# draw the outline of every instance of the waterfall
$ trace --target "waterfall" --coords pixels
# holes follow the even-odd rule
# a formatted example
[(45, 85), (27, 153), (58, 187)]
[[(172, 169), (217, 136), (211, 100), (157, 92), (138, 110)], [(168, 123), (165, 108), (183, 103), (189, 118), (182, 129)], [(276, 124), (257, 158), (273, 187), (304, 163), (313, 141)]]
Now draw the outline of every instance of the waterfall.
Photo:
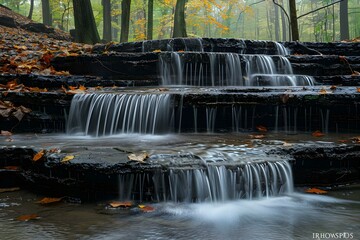
[(163, 86), (176, 85), (201, 86), (305, 86), (314, 85), (313, 77), (300, 75), (294, 75), (290, 61), (286, 57), (282, 56), (254, 55), (249, 55), (233, 53), (216, 53), (212, 52), (208, 53), (192, 52), (173, 52), (169, 53), (163, 53), (159, 55), (159, 69)]
[(228, 167), (224, 165), (209, 165), (204, 168), (169, 169), (165, 171), (160, 170), (149, 172), (122, 174), (119, 176), (120, 200), (155, 201), (194, 202), (212, 202), (242, 199), (256, 199), (266, 197), (276, 196), (293, 192), (293, 181), (291, 167), (288, 161), (281, 160), (279, 161), (255, 162), (250, 162), (243, 165)]
[(152, 134), (172, 131), (171, 130), (173, 126), (172, 121), (173, 106), (171, 103), (171, 98), (169, 94), (107, 94), (76, 94), (73, 98), (70, 109), (69, 117), (67, 125), (67, 133), (73, 134), (76, 133), (85, 135), (100, 136), (122, 133), (133, 133)]

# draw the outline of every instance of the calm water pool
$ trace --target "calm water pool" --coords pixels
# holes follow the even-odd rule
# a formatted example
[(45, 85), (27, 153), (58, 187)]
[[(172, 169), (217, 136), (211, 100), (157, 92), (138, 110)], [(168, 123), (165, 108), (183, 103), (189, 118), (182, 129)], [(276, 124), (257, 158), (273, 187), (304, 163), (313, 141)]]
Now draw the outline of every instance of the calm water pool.
[[(126, 209), (110, 209), (106, 207), (106, 202), (72, 204), (63, 202), (50, 205), (40, 205), (34, 202), (44, 197), (24, 190), (14, 192), (0, 193), (0, 239), (208, 239), (314, 239), (315, 233), (344, 233), (356, 239), (360, 239), (360, 188), (356, 186), (345, 190), (331, 191), (328, 196), (322, 196), (297, 193), (286, 196), (249, 201), (245, 200), (216, 203), (198, 203), (194, 204), (182, 203), (165, 203), (149, 204), (154, 207), (155, 211), (147, 213), (140, 212), (138, 208)], [(24, 222), (16, 220), (20, 215), (37, 214), (39, 219)]]

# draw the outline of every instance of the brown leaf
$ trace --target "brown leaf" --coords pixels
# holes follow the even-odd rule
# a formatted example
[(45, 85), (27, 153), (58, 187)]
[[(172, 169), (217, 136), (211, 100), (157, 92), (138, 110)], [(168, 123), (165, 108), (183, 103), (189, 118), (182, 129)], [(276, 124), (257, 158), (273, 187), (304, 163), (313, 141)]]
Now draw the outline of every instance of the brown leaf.
[(42, 204), (46, 204), (57, 203), (61, 201), (62, 201), (63, 198), (52, 198), (46, 197), (36, 202), (37, 203)]
[(317, 188), (310, 188), (305, 191), (306, 193), (321, 194), (325, 194), (328, 192)]
[(134, 154), (132, 154), (128, 155), (128, 159), (132, 161), (144, 162), (144, 160), (145, 160), (150, 156), (146, 153), (142, 153), (138, 155)]
[(325, 136), (325, 134), (318, 130), (317, 130), (311, 134), (313, 135), (311, 136), (316, 137), (321, 137)]
[(356, 71), (353, 71), (352, 76), (359, 76), (360, 74), (360, 72)]
[(20, 168), (20, 166), (5, 166), (4, 169), (9, 170), (18, 171)]
[(123, 208), (127, 208), (132, 207), (133, 203), (129, 201), (123, 201), (125, 202), (117, 201), (112, 201), (114, 202), (110, 202), (109, 205), (113, 208), (119, 208), (119, 207)]
[(1, 137), (2, 136), (10, 136), (13, 134), (11, 132), (2, 130), (0, 132)]
[(351, 138), (351, 141), (354, 143), (360, 143), (360, 135), (359, 137), (355, 137)]
[(252, 134), (248, 136), (253, 139), (262, 139), (266, 137), (264, 136), (266, 135), (262, 134), (255, 135)]
[(319, 94), (328, 94), (329, 93), (326, 89), (322, 88), (321, 90), (320, 88)]
[(259, 125), (255, 127), (257, 128), (256, 129), (261, 132), (267, 132), (268, 130), (265, 126)]
[(37, 161), (43, 158), (44, 155), (46, 151), (44, 149), (38, 152), (38, 153), (34, 155), (33, 160), (33, 161)]
[(15, 187), (13, 188), (0, 188), (0, 193), (11, 192), (18, 191), (21, 189), (19, 187)]
[(357, 92), (360, 93), (360, 87), (357, 87)]
[(330, 90), (334, 91), (338, 88), (334, 85), (332, 85), (330, 88)]
[(39, 219), (39, 216), (36, 214), (30, 214), (28, 215), (23, 215), (16, 218), (16, 220), (21, 221), (26, 221)]
[(81, 85), (80, 85), (78, 89), (82, 91), (88, 90), (87, 89), (85, 86)]

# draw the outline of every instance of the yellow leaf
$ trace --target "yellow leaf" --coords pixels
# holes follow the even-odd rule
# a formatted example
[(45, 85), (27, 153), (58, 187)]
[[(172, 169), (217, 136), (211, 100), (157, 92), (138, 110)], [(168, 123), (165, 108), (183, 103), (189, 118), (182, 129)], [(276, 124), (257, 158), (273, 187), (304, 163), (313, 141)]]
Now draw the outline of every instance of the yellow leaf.
[(134, 154), (132, 154), (128, 155), (128, 159), (134, 161), (145, 162), (143, 161), (149, 157), (150, 156), (146, 153), (142, 153), (138, 155)]
[(44, 154), (45, 154), (45, 150), (44, 149), (38, 152), (38, 153), (34, 155), (33, 160), (33, 161), (37, 161), (43, 158)]
[(325, 194), (328, 192), (317, 188), (310, 188), (305, 191), (307, 193), (321, 194)]
[(155, 53), (158, 53), (162, 51), (159, 49), (157, 49), (152, 51)]
[(68, 155), (66, 156), (59, 162), (63, 163), (67, 162), (73, 159), (74, 159), (75, 156), (71, 155)]
[(62, 201), (63, 198), (50, 198), (46, 197), (42, 199), (36, 202), (36, 203), (43, 204), (47, 204), (54, 203)]
[(128, 201), (123, 202), (119, 201), (113, 201), (115, 202), (110, 202), (109, 205), (114, 208), (122, 207), (123, 208), (128, 208), (132, 206), (133, 204), (132, 202)]

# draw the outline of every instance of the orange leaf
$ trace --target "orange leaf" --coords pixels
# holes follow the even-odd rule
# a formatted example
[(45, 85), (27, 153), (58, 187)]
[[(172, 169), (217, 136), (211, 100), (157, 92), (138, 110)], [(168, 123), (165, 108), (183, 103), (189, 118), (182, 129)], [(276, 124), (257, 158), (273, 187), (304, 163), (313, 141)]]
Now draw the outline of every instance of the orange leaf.
[(123, 208), (128, 208), (132, 206), (133, 204), (132, 202), (128, 201), (123, 202), (117, 201), (113, 201), (115, 202), (110, 202), (109, 205), (114, 208), (122, 207)]
[(330, 88), (330, 90), (334, 91), (338, 88), (334, 85), (332, 85)]
[(307, 193), (321, 194), (325, 194), (328, 192), (317, 188), (310, 188), (305, 191)]
[(16, 218), (16, 220), (21, 221), (26, 221), (38, 219), (40, 217), (36, 214), (31, 214), (29, 215), (23, 215)]
[(142, 212), (151, 212), (155, 211), (155, 208), (150, 206), (142, 205), (137, 206), (139, 207)]
[(44, 157), (45, 151), (46, 150), (42, 150), (40, 151), (36, 154), (34, 155), (33, 160), (33, 161), (37, 161), (41, 159), (42, 159), (43, 155)]
[(322, 88), (319, 92), (319, 94), (327, 94), (328, 92), (327, 93), (326, 89)]
[(5, 166), (4, 169), (9, 170), (17, 171), (21, 168), (18, 166)]
[(85, 86), (81, 85), (79, 86), (79, 90), (85, 91), (87, 88)]
[(36, 202), (37, 203), (41, 204), (45, 204), (56, 203), (62, 201), (63, 198), (50, 198), (46, 197)]
[(357, 90), (358, 93), (360, 93), (360, 87), (358, 87)]
[(78, 88), (74, 86), (69, 86), (69, 89), (72, 90), (76, 90)]
[(261, 125), (257, 125), (259, 126), (256, 126), (256, 129), (261, 132), (267, 132), (268, 131), (266, 127)]
[(313, 135), (311, 136), (316, 137), (321, 137), (325, 136), (325, 134), (318, 130), (317, 130), (311, 134)]

